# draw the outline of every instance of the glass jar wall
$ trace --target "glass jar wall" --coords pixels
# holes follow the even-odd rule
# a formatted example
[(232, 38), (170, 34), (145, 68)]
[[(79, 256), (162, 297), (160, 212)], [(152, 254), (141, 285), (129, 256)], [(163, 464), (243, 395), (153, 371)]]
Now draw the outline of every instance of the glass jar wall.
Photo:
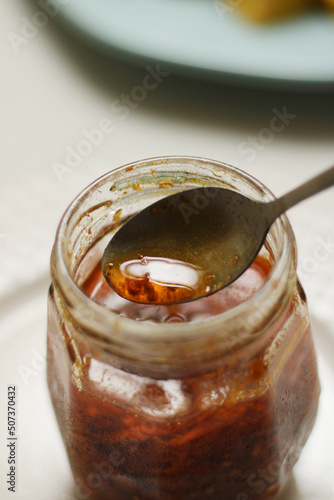
[(222, 291), (191, 303), (171, 306), (141, 306), (119, 298), (105, 283), (101, 271), (102, 253), (113, 233), (127, 219), (158, 199), (180, 190), (203, 186), (229, 187), (255, 199), (270, 200), (273, 196), (261, 183), (238, 170), (218, 162), (195, 158), (171, 157), (141, 161), (114, 171), (97, 180), (76, 198), (65, 214), (58, 229), (51, 262), (52, 280), (49, 296), (48, 343), (48, 381), (50, 393), (79, 494), (82, 498), (124, 500), (254, 500), (268, 500), (276, 497), (284, 485), (310, 433), (316, 416), (319, 391), (316, 362), (305, 296), (296, 276), (296, 254), (294, 237), (286, 215), (275, 222), (255, 263), (239, 280)]

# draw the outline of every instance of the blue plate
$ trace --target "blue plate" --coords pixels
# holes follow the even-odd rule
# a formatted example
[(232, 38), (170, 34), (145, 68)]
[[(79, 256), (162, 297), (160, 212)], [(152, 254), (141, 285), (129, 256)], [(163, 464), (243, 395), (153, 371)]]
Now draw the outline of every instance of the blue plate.
[(140, 65), (151, 62), (161, 63), (161, 68), (172, 70), (186, 76), (196, 76), (212, 80), (245, 82), (249, 84), (296, 88), (334, 89), (334, 16), (321, 11), (312, 11), (282, 22), (263, 26), (253, 25), (244, 20), (230, 7), (226, 8), (216, 0), (68, 0), (68, 2), (54, 0), (59, 11), (56, 17), (87, 43), (102, 51)]

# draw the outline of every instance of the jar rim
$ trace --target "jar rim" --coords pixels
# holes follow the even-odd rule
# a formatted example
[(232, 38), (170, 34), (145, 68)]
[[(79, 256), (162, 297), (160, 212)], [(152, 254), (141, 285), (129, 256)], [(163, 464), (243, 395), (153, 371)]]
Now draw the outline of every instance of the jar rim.
[[(197, 338), (203, 336), (203, 329), (215, 329), (224, 322), (232, 321), (241, 314), (256, 307), (268, 294), (272, 287), (272, 283), (283, 278), (285, 269), (296, 267), (296, 251), (295, 238), (288, 218), (285, 213), (275, 221), (272, 227), (276, 227), (282, 236), (277, 260), (273, 264), (270, 275), (260, 290), (253, 295), (246, 301), (224, 312), (197, 322), (171, 323), (157, 323), (138, 322), (126, 317), (121, 317), (116, 313), (93, 301), (82, 291), (75, 281), (70, 270), (66, 244), (68, 237), (68, 228), (74, 213), (91, 191), (107, 181), (112, 177), (131, 168), (149, 165), (156, 165), (175, 162), (188, 163), (193, 162), (231, 172), (263, 192), (269, 201), (276, 199), (273, 193), (260, 181), (238, 168), (222, 162), (201, 157), (185, 156), (162, 156), (149, 158), (126, 164), (111, 171), (98, 178), (90, 184), (74, 199), (65, 212), (58, 226), (52, 256), (53, 265), (60, 290), (75, 319), (91, 332), (96, 327), (104, 341), (110, 341), (110, 330), (121, 332), (124, 337), (121, 342), (129, 341), (144, 342), (150, 341), (159, 343), (173, 339), (177, 333), (177, 338)], [(81, 306), (78, 313), (77, 307), (79, 303)], [(85, 311), (84, 315), (80, 314)]]

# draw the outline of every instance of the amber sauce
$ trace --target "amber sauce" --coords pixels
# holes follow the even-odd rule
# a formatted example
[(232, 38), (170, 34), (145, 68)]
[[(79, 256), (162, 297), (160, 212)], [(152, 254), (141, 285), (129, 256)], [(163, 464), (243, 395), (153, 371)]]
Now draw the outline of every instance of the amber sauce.
[(130, 257), (118, 263), (111, 263), (106, 267), (105, 272), (106, 280), (119, 295), (132, 301), (136, 302), (154, 304), (167, 304), (191, 300), (199, 295), (205, 296), (212, 291), (210, 284), (213, 277), (206, 274), (205, 271), (198, 267), (185, 262), (168, 258), (150, 257), (143, 257), (135, 259)]
[(208, 285), (200, 270), (193, 267), (187, 266), (183, 263), (175, 262), (166, 259), (138, 260), (124, 262), (124, 269), (119, 269), (114, 275), (116, 287), (121, 292), (119, 296), (107, 283), (102, 273), (101, 262), (99, 262), (83, 285), (83, 289), (90, 298), (118, 314), (134, 320), (160, 323), (167, 322), (179, 322), (198, 321), (224, 312), (246, 301), (264, 285), (271, 267), (269, 262), (263, 257), (258, 256), (249, 268), (234, 283), (212, 295), (191, 302), (169, 305), (157, 305), (153, 302), (168, 302), (172, 296), (177, 300), (188, 300), (192, 298), (192, 294), (202, 286), (204, 290)]

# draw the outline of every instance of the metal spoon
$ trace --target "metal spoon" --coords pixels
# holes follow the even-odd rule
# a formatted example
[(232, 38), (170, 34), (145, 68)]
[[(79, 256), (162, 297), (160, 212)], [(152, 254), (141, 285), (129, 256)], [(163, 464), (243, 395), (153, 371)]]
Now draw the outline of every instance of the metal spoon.
[(265, 203), (253, 200), (235, 191), (223, 188), (210, 187), (187, 190), (162, 199), (144, 209), (121, 227), (108, 244), (103, 255), (102, 266), (104, 276), (109, 285), (120, 295), (135, 302), (165, 304), (185, 302), (214, 293), (236, 280), (252, 263), (262, 246), (270, 227), (277, 217), (299, 202), (329, 187), (334, 185), (334, 166), (326, 171), (278, 199)]

